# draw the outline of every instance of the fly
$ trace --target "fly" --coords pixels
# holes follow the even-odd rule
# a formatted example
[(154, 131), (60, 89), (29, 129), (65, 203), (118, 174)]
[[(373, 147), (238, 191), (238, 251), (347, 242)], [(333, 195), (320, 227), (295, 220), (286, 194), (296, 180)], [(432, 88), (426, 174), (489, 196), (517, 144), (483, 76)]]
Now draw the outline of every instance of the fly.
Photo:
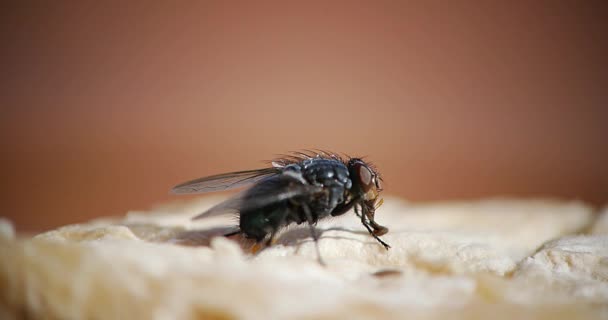
[(307, 223), (316, 247), (318, 258), (322, 262), (318, 246), (318, 235), (313, 227), (319, 220), (332, 216), (340, 216), (353, 209), (363, 225), (372, 237), (388, 250), (390, 246), (379, 237), (388, 232), (388, 228), (380, 225), (375, 221), (375, 211), (384, 201), (378, 197), (382, 189), (380, 175), (374, 166), (360, 158), (344, 157), (325, 151), (292, 152), (272, 161), (272, 167), (227, 173), (205, 177), (179, 184), (172, 189), (172, 193), (181, 194), (202, 193), (227, 190), (246, 186), (250, 187), (193, 218), (197, 219), (229, 213), (237, 214), (239, 218), (239, 230), (226, 235), (241, 234), (256, 241), (255, 251), (262, 244), (267, 247), (273, 244), (278, 231), (291, 224)]

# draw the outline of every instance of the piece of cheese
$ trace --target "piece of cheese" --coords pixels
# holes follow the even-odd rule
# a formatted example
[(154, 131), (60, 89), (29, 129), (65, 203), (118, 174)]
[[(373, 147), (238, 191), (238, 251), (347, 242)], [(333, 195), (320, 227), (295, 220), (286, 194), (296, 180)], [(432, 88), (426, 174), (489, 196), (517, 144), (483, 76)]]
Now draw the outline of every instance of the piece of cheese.
[(576, 235), (592, 228), (594, 217), (591, 208), (580, 202), (494, 199), (485, 201), (414, 204), (390, 197), (377, 213), (377, 221), (391, 230), (382, 238), (392, 246), (388, 252), (371, 237), (352, 213), (319, 222), (316, 228), (321, 235), (319, 248), (326, 267), (316, 261), (316, 251), (307, 226), (291, 226), (279, 234), (276, 244), (254, 255), (249, 253), (252, 241), (238, 237), (214, 237), (232, 229), (233, 217), (193, 221), (189, 219), (217, 202), (220, 198), (202, 198), (187, 203), (165, 205), (148, 212), (131, 212), (124, 218), (101, 219), (85, 224), (68, 226), (38, 235), (32, 239), (16, 237), (7, 221), (0, 221), (0, 316), (7, 319), (26, 317), (61, 319), (189, 319), (382, 318), (391, 319), (518, 318), (575, 319), (608, 316), (608, 235)]

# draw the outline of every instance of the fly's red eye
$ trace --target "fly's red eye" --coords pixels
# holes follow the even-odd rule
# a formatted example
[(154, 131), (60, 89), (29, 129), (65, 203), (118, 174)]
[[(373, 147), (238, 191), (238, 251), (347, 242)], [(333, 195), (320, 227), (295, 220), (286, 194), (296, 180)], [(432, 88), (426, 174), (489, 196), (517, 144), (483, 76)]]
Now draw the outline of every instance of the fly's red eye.
[(349, 170), (353, 181), (364, 195), (367, 200), (376, 198), (379, 190), (377, 186), (378, 182), (378, 177), (374, 170), (371, 168), (364, 162), (360, 159), (356, 158), (351, 158), (348, 164)]
[(373, 176), (371, 172), (367, 167), (363, 165), (359, 165), (358, 170), (358, 174), (361, 185), (364, 190), (365, 191), (369, 190), (373, 183)]

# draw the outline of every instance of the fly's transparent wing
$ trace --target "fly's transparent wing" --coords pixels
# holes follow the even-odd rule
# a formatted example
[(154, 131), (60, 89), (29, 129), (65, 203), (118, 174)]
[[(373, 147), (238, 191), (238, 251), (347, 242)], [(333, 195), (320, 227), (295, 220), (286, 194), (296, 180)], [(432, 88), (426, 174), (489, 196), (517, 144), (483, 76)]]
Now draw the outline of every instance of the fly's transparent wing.
[(261, 208), (286, 200), (300, 198), (312, 197), (324, 191), (323, 187), (308, 184), (290, 175), (285, 174), (275, 176), (262, 181), (250, 188), (241, 192), (195, 217), (192, 219), (197, 219), (227, 214), (237, 214), (244, 210), (249, 210)]
[(250, 170), (215, 175), (201, 178), (186, 182), (178, 185), (173, 188), (170, 192), (177, 194), (186, 194), (210, 192), (227, 190), (244, 186), (258, 182), (281, 172), (281, 168), (266, 168), (262, 169)]

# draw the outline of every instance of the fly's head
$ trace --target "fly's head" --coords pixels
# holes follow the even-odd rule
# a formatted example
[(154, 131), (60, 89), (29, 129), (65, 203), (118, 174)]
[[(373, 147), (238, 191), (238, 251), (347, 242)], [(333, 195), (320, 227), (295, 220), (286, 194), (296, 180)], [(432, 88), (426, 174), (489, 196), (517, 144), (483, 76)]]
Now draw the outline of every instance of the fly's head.
[(379, 236), (388, 232), (387, 228), (377, 224), (374, 219), (375, 211), (383, 202), (383, 199), (380, 198), (380, 193), (382, 190), (382, 180), (376, 169), (361, 159), (357, 158), (351, 158), (347, 164), (353, 185), (352, 189), (356, 198), (360, 199), (361, 206), (363, 210), (363, 213), (369, 221), (370, 226), (374, 227), (374, 234)]
[(375, 203), (379, 199), (379, 195), (382, 190), (381, 180), (377, 171), (371, 166), (359, 158), (353, 158), (348, 161), (348, 167), (350, 176), (353, 183), (353, 190), (355, 195), (373, 208), (375, 207)]

